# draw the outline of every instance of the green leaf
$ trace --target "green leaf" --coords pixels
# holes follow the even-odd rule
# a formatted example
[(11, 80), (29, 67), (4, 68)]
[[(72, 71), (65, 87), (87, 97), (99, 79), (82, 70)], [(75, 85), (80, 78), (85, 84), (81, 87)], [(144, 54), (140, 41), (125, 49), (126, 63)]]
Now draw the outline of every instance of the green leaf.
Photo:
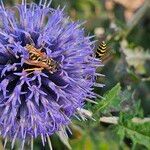
[(138, 144), (136, 143), (146, 146), (148, 148), (150, 148), (150, 122), (133, 122), (133, 120), (131, 119), (133, 119), (131, 115), (126, 114), (122, 114), (119, 121), (118, 128), (118, 135), (120, 136), (121, 140), (123, 140), (125, 136), (131, 139), (133, 143), (133, 145)]
[(119, 106), (121, 99), (120, 101), (120, 97), (119, 95), (121, 91), (121, 87), (119, 83), (115, 86), (109, 91), (104, 95), (104, 99), (100, 101), (99, 102), (96, 106), (95, 110), (94, 112), (96, 113), (100, 111), (105, 111), (105, 113), (108, 109), (112, 108), (114, 108), (118, 107), (118, 104)]

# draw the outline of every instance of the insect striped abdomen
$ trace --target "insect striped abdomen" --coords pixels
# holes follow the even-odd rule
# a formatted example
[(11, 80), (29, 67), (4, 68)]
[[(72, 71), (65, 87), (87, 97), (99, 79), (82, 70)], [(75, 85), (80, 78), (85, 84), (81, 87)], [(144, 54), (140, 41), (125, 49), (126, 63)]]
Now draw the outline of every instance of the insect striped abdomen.
[(105, 56), (106, 50), (107, 52), (107, 47), (105, 42), (103, 40), (99, 45), (96, 52), (97, 56), (101, 58), (104, 54)]

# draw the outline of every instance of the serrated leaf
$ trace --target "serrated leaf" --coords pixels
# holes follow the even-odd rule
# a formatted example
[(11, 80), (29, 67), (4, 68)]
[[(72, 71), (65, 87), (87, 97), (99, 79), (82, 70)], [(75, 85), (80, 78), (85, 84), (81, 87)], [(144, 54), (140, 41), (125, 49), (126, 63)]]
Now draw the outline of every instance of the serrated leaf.
[(133, 145), (138, 144), (136, 143), (146, 146), (148, 148), (150, 148), (150, 122), (141, 122), (137, 123), (136, 121), (136, 123), (132, 121), (132, 116), (125, 114), (121, 116), (118, 126), (118, 133), (121, 139), (122, 140), (125, 136), (131, 139), (133, 143)]
[(100, 111), (107, 111), (108, 109), (112, 107), (112, 108), (115, 107), (115, 108), (118, 107), (119, 103), (120, 105), (120, 97), (119, 95), (121, 91), (121, 87), (119, 83), (117, 85), (113, 87), (109, 92), (104, 95), (104, 99), (102, 100), (96, 105), (95, 112), (96, 113)]

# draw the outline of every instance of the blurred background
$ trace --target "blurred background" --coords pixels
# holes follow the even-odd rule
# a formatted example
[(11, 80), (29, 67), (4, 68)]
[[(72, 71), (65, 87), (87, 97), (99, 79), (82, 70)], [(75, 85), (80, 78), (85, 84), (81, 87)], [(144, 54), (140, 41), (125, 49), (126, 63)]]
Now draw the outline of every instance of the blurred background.
[[(95, 50), (100, 41), (105, 40), (108, 48), (107, 53), (103, 61), (104, 67), (98, 69), (97, 71), (105, 75), (105, 77), (97, 77), (97, 82), (107, 85), (103, 88), (95, 88), (95, 91), (106, 99), (97, 99), (97, 105), (88, 103), (85, 104), (85, 108), (89, 109), (93, 114), (93, 120), (89, 119), (82, 121), (72, 118), (73, 124), (70, 125), (73, 134), (72, 135), (68, 133), (70, 138), (69, 142), (73, 150), (128, 150), (132, 149), (139, 150), (145, 150), (150, 149), (150, 124), (149, 120), (150, 114), (150, 0), (52, 0), (52, 7), (56, 8), (60, 5), (62, 9), (65, 5), (65, 11), (74, 21), (79, 20), (87, 22), (83, 25), (87, 34), (96, 36), (92, 39), (96, 41), (95, 46)], [(67, 150), (67, 144), (62, 142), (55, 134), (51, 139), (54, 150)], [(44, 149), (39, 138), (34, 143), (34, 150), (45, 150), (49, 149), (47, 145)], [(4, 2), (8, 7), (20, 2), (22, 0), (5, 0)], [(39, 0), (34, 0), (35, 4), (39, 2)], [(9, 143), (6, 149), (10, 149)], [(17, 143), (14, 149), (18, 149)], [(27, 145), (25, 149), (30, 149)], [(30, 2), (33, 0), (28, 0), (26, 1)]]

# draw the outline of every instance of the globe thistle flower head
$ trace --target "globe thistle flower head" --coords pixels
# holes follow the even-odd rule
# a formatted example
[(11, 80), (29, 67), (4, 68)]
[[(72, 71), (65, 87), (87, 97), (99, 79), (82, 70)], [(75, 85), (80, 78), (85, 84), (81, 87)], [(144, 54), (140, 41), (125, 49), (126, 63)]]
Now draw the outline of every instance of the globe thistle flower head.
[[(0, 98), (1, 96), (0, 105), (0, 132), (3, 138), (11, 140), (13, 146), (16, 139), (21, 139), (23, 148), (26, 139), (33, 140), (40, 135), (44, 146), (46, 138), (55, 133), (65, 133), (65, 128), (70, 122), (70, 117), (74, 116), (79, 113), (83, 118), (83, 109), (82, 108), (86, 99), (94, 98), (97, 96), (92, 91), (95, 84), (95, 72), (100, 63), (94, 56), (92, 44), (90, 41), (90, 37), (84, 35), (84, 29), (80, 28), (80, 22), (73, 22), (64, 14), (64, 10), (59, 8), (55, 9), (50, 8), (50, 3), (40, 1), (39, 5), (34, 3), (28, 4), (23, 0), (21, 4), (16, 6), (11, 9), (6, 9), (1, 1), (0, 10)], [(96, 84), (96, 86), (103, 86), (100, 84)]]

